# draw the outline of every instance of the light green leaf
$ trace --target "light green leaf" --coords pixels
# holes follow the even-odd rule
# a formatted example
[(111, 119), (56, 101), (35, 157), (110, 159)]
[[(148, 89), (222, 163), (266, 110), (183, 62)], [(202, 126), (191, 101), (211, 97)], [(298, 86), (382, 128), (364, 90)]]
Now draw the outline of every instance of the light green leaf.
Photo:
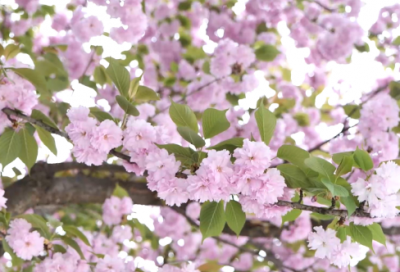
[(47, 84), (45, 79), (43, 75), (40, 73), (38, 71), (27, 68), (13, 68), (12, 70), (17, 74), (23, 78), (31, 82), (35, 87), (38, 91), (46, 90), (47, 88)]
[(51, 234), (46, 222), (44, 218), (43, 217), (36, 214), (22, 214), (24, 215), (19, 215), (16, 217), (21, 218), (22, 218), (29, 222), (32, 226), (34, 228), (38, 230), (44, 238), (50, 240)]
[(21, 148), (20, 152), (18, 156), (24, 163), (27, 167), (30, 172), (31, 167), (36, 163), (38, 152), (38, 146), (36, 141), (33, 135), (28, 131), (27, 124), (24, 128), (19, 131)]
[(348, 212), (348, 216), (350, 217), (354, 212), (357, 208), (357, 206), (352, 196), (350, 195), (346, 197), (341, 197), (340, 200), (346, 208)]
[(298, 167), (294, 165), (286, 164), (282, 164), (277, 166), (277, 168), (285, 179), (286, 185), (290, 188), (305, 188), (303, 189), (310, 187), (310, 184), (307, 177), (303, 171)]
[(103, 65), (100, 65), (95, 68), (93, 76), (96, 83), (103, 85), (109, 82), (111, 82), (111, 80), (108, 76), (106, 69)]
[(14, 44), (8, 44), (4, 50), (4, 53), (3, 53), (6, 58), (6, 60), (13, 58), (20, 52), (19, 46), (18, 46)]
[(301, 215), (302, 211), (298, 209), (292, 209), (292, 210), (288, 212), (283, 216), (282, 217), (282, 226), (286, 222), (294, 221)]
[(350, 117), (354, 119), (359, 119), (360, 117), (360, 105), (349, 104), (344, 106), (343, 107), (343, 108), (346, 114)]
[(308, 158), (304, 161), (307, 166), (313, 170), (327, 177), (331, 177), (336, 169), (332, 164), (325, 160), (317, 157), (311, 157), (309, 158)]
[(345, 227), (339, 227), (338, 231), (337, 229), (337, 233), (336, 235), (340, 240), (343, 243), (347, 238), (347, 229), (349, 228)]
[(225, 265), (221, 265), (216, 261), (210, 261), (208, 262), (203, 264), (197, 268), (198, 271), (203, 272), (220, 272), (220, 269)]
[(137, 92), (135, 93), (134, 98), (135, 101), (145, 102), (150, 101), (155, 101), (160, 100), (160, 98), (157, 93), (153, 90), (145, 86), (138, 86)]
[(44, 123), (53, 128), (58, 129), (57, 126), (52, 119), (51, 119), (40, 111), (33, 109), (32, 112), (31, 117)]
[(323, 177), (321, 180), (321, 181), (332, 194), (332, 195), (337, 196), (345, 197), (349, 196), (349, 194), (347, 190), (343, 186), (337, 185), (333, 183), (327, 178)]
[(192, 153), (191, 153), (189, 148), (185, 148), (179, 145), (175, 144), (169, 144), (165, 145), (156, 145), (160, 148), (162, 148), (167, 150), (169, 154), (173, 154), (177, 160), (182, 161), (180, 162), (184, 165), (190, 165), (195, 162), (192, 158)]
[(310, 154), (306, 151), (296, 146), (290, 145), (282, 145), (278, 150), (277, 157), (287, 161), (291, 163), (300, 167), (305, 167), (305, 162), (304, 164), (305, 159), (309, 158)]
[(112, 195), (121, 198), (125, 197), (129, 197), (129, 193), (122, 187), (117, 183)]
[(40, 139), (45, 146), (55, 155), (57, 155), (57, 149), (56, 145), (55, 140), (51, 134), (51, 133), (42, 128), (38, 126), (35, 126), (37, 132)]
[(227, 110), (222, 111), (211, 108), (204, 110), (202, 120), (203, 134), (206, 139), (211, 138), (221, 133), (226, 130), (230, 127), (230, 124), (226, 117), (226, 112)]
[(177, 128), (178, 132), (184, 139), (192, 144), (197, 148), (203, 147), (205, 144), (205, 142), (203, 138), (201, 137), (194, 131), (190, 128), (188, 127), (184, 127), (178, 126)]
[(178, 104), (172, 101), (171, 105), (169, 109), (169, 113), (172, 120), (177, 126), (188, 127), (190, 128), (197, 133), (198, 133), (198, 126), (197, 119), (194, 113), (188, 106), (184, 105)]
[(114, 119), (109, 113), (102, 110), (96, 107), (91, 107), (90, 110), (90, 114), (94, 116), (97, 120), (101, 122), (105, 120), (108, 120), (115, 121)]
[(238, 237), (246, 221), (246, 216), (242, 209), (242, 207), (240, 203), (236, 201), (232, 200), (231, 200), (227, 203), (225, 212), (226, 216), (226, 220), (229, 227), (235, 232)]
[(206, 201), (208, 202), (203, 203), (201, 208), (200, 217), (200, 230), (203, 237), (203, 242), (207, 237), (218, 236), (221, 234), (226, 222), (226, 219), (224, 209), (224, 201), (216, 202), (212, 202)]
[(13, 130), (11, 129), (6, 129), (4, 133), (0, 136), (0, 163), (2, 164), (3, 168), (17, 158), (20, 152), (21, 148), (21, 135)]
[(372, 224), (367, 226), (370, 231), (371, 231), (373, 240), (374, 240), (386, 246), (386, 237), (381, 227), (378, 223), (374, 223)]
[(119, 105), (124, 111), (125, 113), (129, 115), (138, 116), (139, 114), (139, 112), (135, 106), (131, 103), (124, 97), (120, 95), (117, 95), (116, 98), (116, 100)]
[(63, 225), (62, 227), (63, 229), (68, 235), (79, 238), (81, 240), (87, 245), (90, 246), (90, 244), (87, 238), (77, 227), (70, 225)]
[(399, 36), (393, 40), (392, 44), (395, 45), (400, 46), (400, 36)]
[(351, 172), (353, 165), (353, 160), (351, 156), (344, 156), (339, 166), (336, 171), (336, 175), (339, 176), (345, 175), (346, 174), (350, 172)]
[(126, 68), (119, 64), (116, 60), (112, 59), (108, 59), (109, 63), (109, 65), (106, 70), (107, 73), (119, 91), (120, 95), (127, 99), (128, 99), (128, 94), (130, 83), (130, 77), (129, 73)]
[(62, 236), (61, 238), (63, 242), (67, 245), (71, 247), (78, 253), (81, 258), (81, 259), (85, 259), (85, 258), (81, 249), (78, 244), (75, 240), (65, 236)]
[(275, 128), (276, 124), (276, 118), (274, 114), (267, 109), (262, 105), (255, 111), (255, 116), (257, 124), (261, 137), (262, 141), (267, 145), (268, 145), (274, 133)]
[(243, 145), (243, 140), (245, 139), (238, 137), (234, 138), (232, 138), (221, 142), (213, 146), (206, 148), (209, 150), (213, 149), (218, 151), (223, 150), (225, 149), (230, 151), (232, 153), (236, 148), (244, 146)]
[(368, 227), (359, 225), (355, 225), (354, 223), (350, 223), (350, 227), (349, 228), (350, 232), (350, 236), (357, 242), (364, 246), (368, 247), (372, 250), (373, 250), (372, 246), (372, 242), (373, 238), (372, 233)]
[(343, 159), (343, 157), (348, 156), (352, 156), (353, 154), (353, 152), (340, 152), (342, 153), (337, 153), (333, 154), (332, 159), (335, 163), (339, 165)]
[(363, 150), (361, 150), (357, 148), (353, 155), (354, 160), (361, 169), (365, 171), (371, 170), (373, 167), (373, 162), (371, 158), (367, 152)]
[(256, 58), (261, 61), (268, 61), (266, 62), (273, 61), (280, 53), (280, 52), (276, 47), (271, 45), (265, 44), (256, 49), (255, 52)]

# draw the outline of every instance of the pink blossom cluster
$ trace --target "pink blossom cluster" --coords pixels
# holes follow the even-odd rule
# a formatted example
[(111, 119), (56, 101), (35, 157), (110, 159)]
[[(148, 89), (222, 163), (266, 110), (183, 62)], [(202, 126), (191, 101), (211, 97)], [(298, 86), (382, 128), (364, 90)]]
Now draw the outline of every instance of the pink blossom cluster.
[(44, 248), (44, 238), (36, 231), (29, 231), (32, 229), (32, 225), (23, 219), (16, 219), (10, 222), (10, 226), (7, 232), (7, 236), (5, 238), (8, 243), (18, 257), (24, 260), (31, 260), (33, 257), (38, 256), (43, 252)]
[(77, 39), (81, 42), (89, 42), (92, 37), (99, 36), (103, 34), (103, 25), (101, 21), (95, 16), (86, 16), (81, 7), (79, 7), (74, 13), (70, 23), (72, 32)]
[(136, 271), (136, 267), (133, 261), (127, 262), (127, 263), (122, 259), (118, 257), (112, 257), (108, 255), (107, 254), (104, 258), (99, 260), (95, 267), (94, 272), (134, 272)]
[(67, 114), (71, 122), (65, 129), (74, 145), (73, 149), (73, 153), (77, 161), (90, 165), (100, 165), (105, 161), (110, 150), (121, 145), (122, 141), (122, 131), (112, 120), (104, 120), (99, 125), (96, 119), (89, 117), (89, 109), (81, 106), (79, 107), (70, 109)]
[(46, 258), (40, 263), (36, 265), (33, 271), (36, 272), (50, 271), (81, 272), (87, 272), (91, 271), (89, 264), (85, 260), (81, 260), (79, 255), (74, 252), (67, 251), (65, 254), (60, 253), (56, 253), (51, 256)]
[[(103, 220), (106, 225), (117, 225), (121, 223), (124, 215), (129, 215), (132, 211), (132, 205), (133, 207), (132, 199), (129, 197), (125, 197), (121, 198), (114, 196), (109, 197), (111, 198), (107, 198), (103, 205)], [(116, 233), (116, 237), (117, 237), (121, 236)]]
[(6, 76), (0, 76), (0, 134), (3, 132), (5, 128), (11, 125), (11, 123), (5, 114), (1, 110), (7, 108), (17, 109), (28, 115), (30, 115), (34, 107), (38, 104), (38, 100), (37, 96), (35, 92), (35, 87), (28, 81), (22, 78), (12, 71), (8, 71)]
[(310, 249), (315, 250), (315, 257), (323, 259), (326, 258), (333, 264), (340, 268), (344, 268), (350, 265), (353, 266), (357, 264), (360, 261), (365, 258), (366, 254), (369, 250), (368, 248), (360, 244), (351, 242), (351, 238), (347, 237), (343, 244), (337, 236), (336, 238), (336, 231), (332, 229), (328, 228), (325, 231), (322, 226), (317, 226), (319, 227), (314, 227), (315, 232), (311, 233), (308, 238), (308, 245)]
[[(396, 101), (387, 94), (385, 93), (381, 93), (363, 105), (358, 127), (362, 135), (368, 144), (375, 152), (380, 151), (392, 153), (390, 150), (392, 147), (395, 140), (396, 144), (398, 137), (392, 133), (387, 131), (398, 125), (400, 120), (399, 115), (400, 111)], [(397, 152), (395, 156), (389, 159), (397, 158)]]
[(400, 189), (400, 183), (398, 179), (400, 172), (400, 166), (390, 160), (389, 162), (383, 163), (377, 168), (375, 170), (376, 174), (373, 174), (365, 179), (360, 178), (355, 182), (351, 184), (352, 188), (351, 192), (358, 198), (359, 202), (365, 201), (367, 210), (373, 217), (392, 218), (400, 213), (396, 207), (400, 205), (400, 196), (398, 192)]
[(159, 269), (158, 271), (161, 272), (200, 272), (200, 271), (196, 269), (194, 264), (192, 263), (188, 264), (184, 264), (183, 263), (182, 268), (176, 266), (170, 265), (166, 265)]

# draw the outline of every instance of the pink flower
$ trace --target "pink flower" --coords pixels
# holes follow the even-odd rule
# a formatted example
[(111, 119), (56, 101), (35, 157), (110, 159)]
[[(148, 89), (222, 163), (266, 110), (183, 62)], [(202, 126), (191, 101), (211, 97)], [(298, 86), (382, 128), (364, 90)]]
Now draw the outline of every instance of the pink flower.
[(4, 209), (2, 208), (6, 209), (7, 208), (6, 204), (7, 200), (4, 196), (5, 191), (2, 189), (0, 189), (0, 209)]
[(330, 258), (335, 251), (339, 249), (340, 245), (340, 240), (336, 236), (336, 231), (332, 229), (328, 228), (325, 231), (322, 226), (314, 227), (315, 232), (313, 232), (309, 235), (308, 242), (309, 249), (316, 250), (315, 257), (320, 258), (326, 258), (324, 257)]
[(88, 42), (91, 38), (95, 36), (99, 36), (103, 34), (103, 26), (102, 22), (96, 17), (94, 16), (90, 16), (86, 18), (82, 17), (78, 20), (71, 21), (71, 28), (74, 34), (80, 41), (84, 42)]
[(125, 240), (129, 240), (131, 239), (133, 235), (132, 232), (132, 228), (128, 225), (119, 225), (114, 227), (111, 238), (117, 243), (121, 243)]
[(270, 166), (272, 157), (272, 153), (269, 147), (262, 142), (252, 142), (246, 138), (243, 143), (243, 147), (241, 148), (235, 149), (234, 153), (235, 161), (235, 165), (254, 171), (261, 173)]
[(108, 153), (112, 149), (117, 147), (121, 145), (122, 141), (122, 131), (113, 121), (109, 120), (104, 120), (99, 126), (94, 129), (91, 139), (91, 143), (94, 148), (101, 152)]
[(97, 272), (121, 272), (125, 270), (125, 268), (124, 261), (118, 257), (111, 257), (110, 255), (106, 255), (104, 258), (99, 260), (96, 266), (94, 271)]
[(88, 120), (90, 111), (89, 108), (81, 106), (73, 108), (72, 108), (68, 110), (67, 115), (69, 118), (71, 122), (84, 122)]
[(174, 155), (169, 155), (165, 149), (158, 149), (154, 152), (150, 152), (146, 159), (146, 168), (153, 178), (157, 180), (163, 178), (173, 178), (179, 169), (180, 163), (176, 161)]
[(131, 213), (132, 209), (132, 201), (129, 197), (125, 197), (121, 199), (115, 196), (111, 196), (111, 197), (106, 199), (103, 205), (103, 219), (105, 224), (110, 225), (116, 225), (120, 223), (122, 219), (123, 216), (128, 214)]
[(14, 229), (11, 233), (13, 233), (6, 236), (6, 239), (10, 246), (14, 251), (16, 255), (22, 259), (27, 260), (31, 260), (34, 256), (38, 256), (42, 252), (44, 248), (44, 238), (40, 236), (40, 235), (37, 231), (29, 232), (29, 231), (14, 233)]
[(143, 120), (131, 118), (128, 122), (126, 130), (124, 132), (124, 136), (123, 145), (127, 150), (132, 151), (136, 151), (140, 149), (149, 149), (156, 140), (156, 131), (154, 127), (149, 123)]
[(159, 197), (165, 200), (167, 205), (171, 206), (175, 205), (179, 206), (183, 203), (187, 202), (189, 197), (187, 191), (187, 180), (173, 177), (174, 178), (167, 179), (163, 179), (159, 181), (157, 192)]

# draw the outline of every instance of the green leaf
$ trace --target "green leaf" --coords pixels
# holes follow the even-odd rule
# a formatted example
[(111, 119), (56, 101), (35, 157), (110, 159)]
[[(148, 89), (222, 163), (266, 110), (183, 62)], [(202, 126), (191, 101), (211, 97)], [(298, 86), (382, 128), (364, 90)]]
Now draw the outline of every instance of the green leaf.
[(255, 54), (257, 59), (261, 61), (268, 61), (266, 62), (273, 61), (276, 57), (276, 56), (280, 54), (280, 51), (275, 47), (271, 45), (265, 44), (255, 50)]
[(339, 176), (341, 176), (350, 172), (351, 172), (353, 165), (353, 160), (351, 156), (344, 156), (339, 166), (336, 171), (336, 175)]
[(19, 131), (20, 137), (20, 139), (21, 149), (18, 157), (22, 160), (27, 167), (30, 172), (31, 167), (36, 163), (38, 152), (38, 146), (34, 136), (28, 131), (27, 124), (24, 128)]
[(57, 125), (54, 123), (55, 122), (43, 113), (42, 112), (35, 109), (32, 110), (31, 118), (38, 120), (42, 122), (55, 129), (58, 129)]
[(372, 224), (367, 226), (370, 231), (371, 231), (373, 240), (374, 240), (386, 246), (386, 237), (381, 227), (378, 223), (374, 223)]
[(210, 261), (208, 262), (203, 264), (197, 268), (198, 271), (203, 272), (220, 272), (220, 269), (225, 265), (221, 265), (216, 261)]
[(207, 237), (218, 236), (221, 234), (226, 222), (226, 219), (224, 209), (224, 201), (216, 202), (210, 202), (208, 201), (202, 204), (200, 215), (200, 230), (203, 237), (203, 242)]
[(390, 96), (396, 100), (400, 100), (400, 82), (398, 81), (393, 81), (389, 83), (390, 95)]
[(343, 108), (346, 114), (347, 115), (352, 118), (355, 119), (359, 119), (360, 117), (360, 105), (349, 104), (344, 106), (343, 107)]
[(53, 249), (54, 253), (55, 253), (59, 252), (63, 254), (66, 253), (67, 250), (61, 245), (57, 244), (53, 244)]
[(21, 137), (20, 133), (16, 133), (14, 130), (10, 129), (6, 129), (4, 133), (0, 136), (0, 163), (2, 164), (3, 168), (17, 158), (20, 152), (21, 148)]
[(355, 48), (360, 52), (370, 52), (370, 49), (368, 43), (363, 43), (365, 44), (359, 45), (355, 44)]
[(274, 133), (275, 128), (276, 124), (276, 118), (274, 114), (268, 110), (262, 105), (255, 111), (255, 116), (257, 124), (261, 137), (262, 141), (267, 145), (268, 145)]
[(93, 75), (95, 82), (101, 85), (103, 85), (109, 82), (111, 82), (111, 80), (108, 76), (106, 69), (103, 65), (100, 65), (95, 68)]
[(335, 163), (339, 165), (342, 161), (345, 156), (352, 156), (353, 154), (353, 152), (343, 152), (339, 153), (333, 154), (332, 159)]
[(35, 126), (37, 132), (40, 139), (45, 146), (55, 155), (57, 155), (57, 149), (54, 137), (51, 134), (51, 133), (42, 128), (38, 126)]
[(232, 200), (231, 200), (227, 203), (225, 212), (226, 216), (226, 221), (229, 227), (235, 232), (238, 237), (246, 221), (246, 216), (242, 209), (242, 207), (240, 203), (236, 201)]
[(117, 95), (116, 98), (116, 100), (119, 105), (124, 111), (125, 113), (129, 115), (138, 116), (139, 114), (139, 112), (135, 106), (131, 103), (124, 97), (120, 95)]
[(286, 222), (294, 221), (301, 215), (302, 211), (298, 209), (292, 209), (292, 210), (288, 212), (283, 216), (282, 217), (282, 226)]
[(297, 122), (299, 126), (304, 127), (309, 126), (310, 124), (309, 115), (307, 113), (297, 112), (293, 117)]
[(94, 116), (97, 120), (101, 122), (105, 120), (109, 120), (114, 121), (114, 118), (108, 113), (96, 107), (91, 107), (90, 110), (90, 114)]
[(349, 192), (343, 186), (337, 185), (333, 183), (327, 178), (323, 177), (321, 180), (321, 181), (332, 194), (332, 195), (337, 196), (345, 197), (349, 196)]
[(203, 147), (205, 144), (205, 142), (203, 138), (201, 137), (194, 131), (190, 128), (188, 127), (184, 127), (178, 126), (177, 128), (178, 132), (184, 139), (192, 144), (197, 148)]
[(363, 150), (361, 150), (357, 148), (353, 155), (354, 160), (361, 169), (365, 171), (371, 170), (373, 167), (373, 162), (371, 158), (367, 152)]
[(400, 46), (400, 36), (399, 36), (393, 40), (392, 44), (395, 45)]
[(177, 160), (181, 161), (183, 165), (190, 165), (194, 162), (192, 158), (192, 153), (191, 153), (189, 148), (185, 148), (179, 145), (175, 144), (168, 144), (166, 145), (156, 145), (160, 148), (166, 149), (167, 150), (169, 154), (173, 154)]
[(172, 120), (177, 126), (188, 127), (190, 128), (197, 133), (198, 133), (198, 125), (196, 117), (194, 113), (188, 106), (184, 105), (178, 104), (172, 101), (171, 105), (169, 109), (169, 114)]
[(357, 208), (357, 206), (354, 200), (353, 196), (350, 195), (346, 197), (341, 197), (340, 200), (342, 203), (346, 208), (348, 212), (348, 216), (350, 217), (355, 211)]
[(310, 184), (307, 177), (303, 171), (298, 167), (294, 165), (286, 164), (281, 164), (277, 166), (277, 168), (285, 179), (286, 183), (289, 188), (305, 188), (303, 189), (310, 187)]
[(192, 1), (182, 1), (184, 2), (180, 2), (178, 6), (178, 10), (183, 11), (185, 11), (190, 10), (192, 3)]
[(70, 225), (63, 225), (62, 227), (65, 232), (69, 235), (75, 237), (76, 237), (83, 241), (86, 245), (91, 246), (87, 238), (77, 227)]
[(75, 240), (65, 236), (62, 236), (61, 238), (63, 242), (67, 245), (71, 247), (80, 255), (81, 259), (85, 259), (85, 258), (81, 249), (78, 244)]
[(339, 227), (339, 230), (338, 228), (336, 236), (340, 239), (341, 243), (343, 243), (347, 238), (347, 227)]
[(106, 70), (106, 71), (108, 75), (119, 91), (120, 95), (122, 95), (124, 98), (129, 99), (128, 94), (130, 83), (130, 75), (126, 68), (119, 64), (116, 60), (112, 59), (108, 59), (109, 63), (109, 65)]
[(6, 239), (2, 239), (2, 246), (5, 252), (6, 252), (11, 256), (12, 260), (12, 264), (16, 266), (23, 264), (24, 261), (16, 255), (12, 249), (7, 242)]
[(47, 89), (47, 84), (45, 79), (43, 75), (35, 70), (34, 70), (27, 68), (13, 68), (12, 70), (17, 74), (23, 78), (27, 80), (33, 84), (38, 91), (45, 90)]
[(350, 231), (350, 235), (354, 240), (362, 245), (369, 247), (372, 251), (373, 250), (372, 246), (372, 242), (373, 238), (372, 233), (369, 228), (365, 226), (355, 225), (354, 223), (350, 223), (349, 229)]
[(307, 166), (313, 170), (327, 177), (331, 177), (336, 169), (332, 164), (325, 160), (317, 157), (311, 157), (309, 158), (308, 158), (304, 161)]
[(183, 58), (192, 63), (197, 60), (206, 58), (207, 56), (207, 55), (202, 48), (200, 48), (193, 46), (188, 46), (186, 49), (186, 53), (183, 54)]
[(221, 133), (226, 130), (230, 127), (230, 124), (226, 117), (226, 112), (227, 110), (222, 111), (211, 108), (204, 110), (202, 120), (203, 132), (204, 136), (206, 139), (211, 138)]
[(19, 46), (18, 46), (14, 44), (8, 44), (4, 50), (4, 53), (3, 53), (6, 59), (7, 60), (15, 57), (20, 51)]
[(243, 144), (244, 138), (236, 137), (221, 142), (213, 146), (206, 148), (209, 150), (213, 149), (216, 150), (220, 151), (221, 150), (228, 150), (232, 153), (235, 149), (239, 147), (239, 148), (243, 146)]
[(44, 238), (50, 240), (51, 236), (51, 234), (48, 227), (46, 222), (43, 217), (36, 214), (22, 214), (24, 215), (19, 215), (16, 217), (21, 218), (22, 218), (29, 222), (32, 226), (34, 228), (38, 230)]
[(4, 53), (4, 48), (0, 43), (0, 55), (1, 57)]
[(310, 154), (306, 151), (296, 146), (290, 145), (282, 145), (278, 150), (277, 157), (287, 161), (291, 163), (300, 167), (304, 167), (306, 166), (304, 162), (306, 159), (310, 157)]
[(312, 219), (321, 220), (327, 220), (332, 221), (330, 220), (334, 219), (334, 216), (330, 215), (326, 215), (317, 213), (311, 213), (310, 215)]
[(143, 86), (139, 86), (134, 96), (135, 101), (145, 102), (150, 101), (155, 101), (160, 100), (160, 98), (157, 93), (153, 90), (147, 87)]
[(121, 198), (125, 197), (129, 197), (129, 193), (122, 187), (117, 183), (112, 195)]

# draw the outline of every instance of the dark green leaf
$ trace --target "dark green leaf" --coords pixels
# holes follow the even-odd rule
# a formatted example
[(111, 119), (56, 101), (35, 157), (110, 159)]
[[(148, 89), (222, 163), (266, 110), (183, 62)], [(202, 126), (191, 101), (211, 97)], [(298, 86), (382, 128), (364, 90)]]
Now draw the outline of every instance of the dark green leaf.
[(122, 187), (117, 183), (115, 188), (113, 192), (113, 196), (116, 196), (120, 198), (127, 197), (129, 197), (129, 193)]
[(63, 254), (66, 253), (67, 250), (61, 245), (57, 244), (53, 244), (53, 249), (54, 253), (55, 253), (59, 252)]
[(238, 237), (246, 221), (246, 216), (242, 209), (242, 207), (240, 203), (236, 201), (232, 200), (231, 200), (227, 203), (226, 208), (226, 221), (229, 227), (235, 232)]
[(30, 172), (31, 167), (36, 163), (38, 152), (38, 146), (36, 141), (34, 137), (28, 130), (26, 126), (24, 128), (19, 131), (21, 148), (20, 152), (18, 156), (27, 167)]
[(276, 56), (280, 54), (280, 51), (275, 47), (271, 45), (265, 44), (256, 49), (255, 52), (256, 58), (261, 61), (273, 61), (276, 57)]
[(274, 114), (267, 109), (262, 105), (255, 111), (255, 116), (258, 128), (263, 142), (268, 145), (274, 133), (275, 128), (276, 124), (276, 118)]
[(46, 222), (43, 217), (36, 214), (24, 214), (22, 215), (18, 215), (18, 218), (22, 218), (29, 222), (32, 226), (34, 228), (38, 230), (44, 238), (50, 240), (51, 234), (48, 227)]
[(204, 110), (202, 120), (203, 132), (204, 136), (206, 139), (211, 138), (217, 135), (226, 130), (230, 127), (230, 124), (226, 117), (226, 110), (222, 111), (211, 108)]
[(17, 158), (20, 152), (21, 148), (21, 141), (22, 141), (20, 133), (16, 133), (14, 130), (10, 129), (6, 129), (4, 133), (0, 136), (0, 164), (1, 162), (3, 168)]
[(65, 236), (62, 236), (62, 241), (67, 245), (71, 247), (80, 255), (81, 259), (85, 259), (85, 258), (81, 249), (78, 244), (75, 240)]
[(62, 227), (63, 229), (68, 235), (79, 238), (81, 240), (87, 245), (90, 246), (90, 244), (87, 238), (77, 227), (70, 225), (63, 225)]
[(371, 170), (373, 167), (373, 162), (371, 158), (367, 152), (363, 150), (361, 150), (357, 148), (353, 155), (354, 160), (361, 169), (365, 171)]
[(33, 84), (38, 91), (46, 90), (47, 88), (47, 84), (45, 79), (42, 74), (34, 70), (27, 68), (15, 68), (13, 69), (12, 69), (15, 73), (29, 81)]
[(238, 138), (232, 138), (221, 142), (213, 146), (207, 148), (208, 150), (212, 149), (220, 151), (225, 149), (230, 151), (232, 153), (236, 148), (244, 146), (243, 145), (243, 140), (245, 139), (241, 138), (237, 137)]
[(138, 116), (139, 114), (139, 112), (135, 106), (131, 103), (124, 97), (120, 95), (117, 95), (116, 98), (116, 100), (119, 105), (124, 111), (125, 113), (129, 115)]
[(109, 65), (106, 70), (107, 73), (119, 91), (121, 96), (125, 97), (123, 98), (128, 98), (128, 94), (130, 83), (130, 77), (129, 73), (126, 68), (119, 64), (116, 60), (112, 59), (108, 59), (109, 63)]
[(198, 133), (198, 125), (196, 117), (194, 113), (188, 106), (184, 105), (178, 104), (172, 101), (171, 105), (169, 109), (169, 113), (172, 120), (177, 126), (188, 127), (190, 128), (197, 133)]
[(396, 100), (400, 100), (400, 82), (398, 81), (393, 81), (391, 82), (390, 82), (389, 86), (390, 92), (390, 96)]
[(350, 195), (346, 197), (341, 197), (340, 200), (346, 208), (348, 212), (348, 216), (351, 216), (357, 208), (357, 206), (353, 198), (354, 197)]
[(51, 133), (42, 128), (38, 126), (35, 126), (37, 132), (40, 139), (45, 146), (55, 155), (57, 155), (57, 149), (54, 137), (51, 134)]
[(178, 132), (184, 139), (192, 144), (197, 148), (203, 147), (205, 144), (205, 142), (203, 138), (201, 137), (194, 131), (190, 128), (188, 127), (184, 127), (178, 126), (177, 128)]
[(350, 117), (354, 119), (359, 119), (360, 117), (360, 105), (357, 105), (350, 104), (343, 106), (343, 108), (346, 114)]
[(168, 144), (166, 145), (156, 145), (160, 148), (162, 148), (167, 150), (169, 154), (173, 154), (177, 160), (181, 161), (183, 165), (190, 165), (194, 162), (192, 158), (192, 153), (191, 153), (189, 148), (185, 148), (179, 145), (175, 144)]
[(52, 120), (47, 116), (40, 111), (33, 109), (32, 112), (31, 117), (42, 122), (55, 129), (58, 129), (56, 124), (55, 124), (53, 120)]
[(206, 201), (208, 202), (203, 203), (201, 208), (200, 219), (200, 230), (203, 237), (203, 242), (207, 237), (218, 236), (221, 234), (226, 222), (226, 219), (224, 209), (224, 201), (216, 202), (212, 202)]

